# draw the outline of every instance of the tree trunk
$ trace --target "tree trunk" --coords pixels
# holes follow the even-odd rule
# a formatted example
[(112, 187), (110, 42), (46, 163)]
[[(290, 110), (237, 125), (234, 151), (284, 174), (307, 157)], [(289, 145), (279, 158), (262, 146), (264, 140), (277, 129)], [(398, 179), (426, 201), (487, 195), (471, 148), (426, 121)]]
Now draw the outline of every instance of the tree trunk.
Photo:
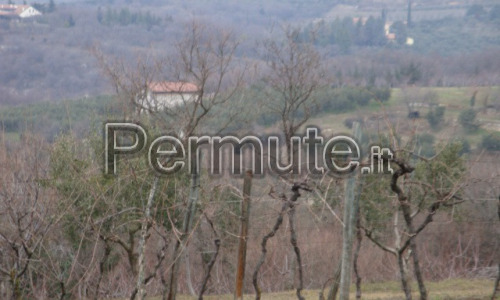
[[(293, 150), (291, 138), (292, 137), (292, 133), (289, 132), (288, 128), (286, 128), (284, 129), (285, 135), (286, 155), (286, 159), (287, 165), (290, 165), (292, 163), (292, 159), (296, 159), (292, 152)], [(276, 161), (279, 161), (279, 158), (277, 158), (278, 160)]]
[(196, 208), (196, 204), (198, 200), (199, 180), (199, 173), (192, 173), (190, 195), (188, 201), (187, 209), (184, 216), (183, 225), (182, 231), (179, 238), (176, 243), (173, 256), (174, 262), (171, 271), (169, 285), (169, 291), (167, 297), (168, 300), (175, 300), (177, 291), (177, 282), (181, 257), (181, 251), (184, 251), (185, 243), (187, 237), (189, 233)]
[(328, 295), (327, 300), (335, 300), (336, 297), (338, 292), (340, 282), (341, 270), (341, 262), (339, 259), (339, 262), (334, 272), (333, 281)]
[(287, 278), (285, 282), (284, 288), (287, 290), (292, 290), (294, 287), (295, 279), (296, 275), (295, 271), (296, 265), (296, 261), (297, 260), (293, 259), (294, 254), (295, 256), (293, 248), (287, 251), (285, 262), (287, 275)]
[(261, 255), (253, 274), (252, 280), (256, 295), (255, 300), (261, 300), (261, 290), (258, 283), (258, 275), (261, 267), (265, 260), (267, 252), (267, 241), (274, 236), (280, 227), (283, 221), (283, 216), (286, 211), (288, 204), (285, 198), (285, 201), (282, 206), (280, 213), (277, 218), (272, 230), (268, 234), (263, 237), (261, 244)]
[(411, 216), (411, 212), (409, 204), (405, 201), (401, 203), (401, 207), (406, 225), (410, 235), (410, 243), (409, 245), (412, 252), (414, 272), (418, 283), (419, 291), (421, 300), (427, 300), (427, 292), (422, 274), (420, 267), (418, 254), (416, 242), (414, 236), (415, 232), (413, 224), (413, 220)]
[(189, 256), (189, 252), (187, 251), (185, 251), (184, 260), (185, 258), (186, 273), (186, 277), (187, 285), (191, 295), (194, 296), (196, 296), (197, 295), (194, 289), (192, 282), (191, 273)]
[(362, 281), (358, 268), (358, 261), (362, 240), (362, 236), (360, 220), (360, 211), (358, 206), (357, 212), (356, 229), (357, 243), (355, 251), (353, 260), (354, 260), (353, 264), (353, 268), (356, 279), (356, 299), (361, 299), (361, 293), (362, 295), (361, 286), (361, 281)]
[(216, 249), (209, 263), (208, 262), (207, 272), (203, 281), (203, 283), (198, 296), (198, 300), (203, 300), (203, 295), (206, 290), (207, 285), (210, 278), (211, 271), (214, 265), (220, 249), (220, 239), (216, 238), (214, 242)]
[(405, 294), (405, 299), (407, 300), (411, 300), (412, 298), (411, 291), (411, 287), (409, 284), (407, 274), (407, 269), (406, 264), (404, 260), (403, 253), (398, 251), (397, 256), (398, 264), (400, 272), (402, 287), (403, 290)]
[(421, 300), (427, 300), (428, 296), (420, 266), (419, 262), (419, 258), (415, 238), (411, 238), (413, 239), (410, 242), (410, 248), (412, 252), (413, 264), (415, 276), (416, 277), (419, 289), (420, 297)]
[(145, 296), (145, 292), (143, 284), (144, 280), (145, 258), (146, 238), (149, 227), (149, 224), (151, 216), (151, 209), (156, 191), (157, 186), (159, 178), (158, 176), (155, 176), (150, 192), (145, 209), (144, 215), (144, 219), (141, 226), (141, 234), (139, 244), (139, 251), (138, 264), (137, 269), (138, 269), (136, 290), (137, 294), (133, 294), (132, 297), (134, 300), (136, 295), (139, 300), (143, 300)]
[[(296, 291), (297, 298), (300, 300), (306, 300), (301, 294), (303, 287), (303, 274), (301, 257), (300, 253), (300, 249), (297, 243), (297, 237), (294, 220), (295, 216), (295, 203), (290, 201), (290, 207), (288, 212), (290, 227), (290, 242), (292, 246), (296, 256), (296, 261), (299, 273), (299, 282)], [(294, 270), (295, 268), (292, 269), (292, 274), (295, 274)]]
[(97, 282), (94, 296), (94, 300), (98, 300), (99, 298), (99, 291), (102, 280), (105, 270), (104, 266), (107, 260), (108, 259), (112, 249), (111, 247), (105, 239), (104, 243), (105, 249), (103, 257), (100, 262), (99, 265), (99, 276)]

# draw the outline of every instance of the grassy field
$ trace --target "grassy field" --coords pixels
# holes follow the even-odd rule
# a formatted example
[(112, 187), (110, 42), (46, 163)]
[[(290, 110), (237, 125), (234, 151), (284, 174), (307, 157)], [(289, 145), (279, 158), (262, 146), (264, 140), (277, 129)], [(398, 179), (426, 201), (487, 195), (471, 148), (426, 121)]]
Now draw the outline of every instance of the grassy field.
[[(461, 135), (467, 138), (472, 145), (477, 145), (489, 130), (500, 130), (500, 113), (487, 114), (481, 111), (485, 104), (500, 104), (500, 87), (411, 87), (406, 89), (392, 88), (390, 99), (382, 104), (371, 100), (367, 106), (359, 107), (355, 110), (343, 113), (325, 112), (309, 120), (308, 124), (318, 126), (322, 129), (322, 133), (326, 136), (330, 134), (347, 133), (351, 130), (344, 125), (345, 119), (373, 119), (385, 115), (395, 118), (402, 123), (409, 123), (407, 102), (432, 103), (446, 106), (445, 117), (445, 123), (440, 130), (432, 132), (438, 141), (453, 136)], [(71, 127), (76, 128), (88, 127), (90, 123), (100, 122), (108, 118), (115, 119), (120, 115), (117, 110), (111, 108), (112, 98), (108, 96), (95, 97), (97, 98), (57, 102), (29, 104), (14, 106), (0, 106), (0, 127), (5, 129), (5, 138), (12, 140), (18, 139), (19, 135), (26, 127), (49, 131), (51, 135), (57, 135), (57, 131), (66, 130)], [(477, 116), (477, 120), (481, 123), (483, 128), (473, 133), (464, 133), (458, 124), (457, 119), (460, 112), (470, 107), (470, 99), (477, 90), (475, 108), (480, 111)], [(421, 132), (430, 131), (425, 117), (428, 107), (418, 107), (421, 118), (413, 121), (419, 126)]]
[[(431, 300), (460, 299), (466, 300), (479, 299), (490, 299), (493, 288), (493, 280), (475, 279), (452, 279), (439, 282), (427, 282), (427, 287), (429, 294)], [(368, 283), (362, 285), (362, 299), (404, 299), (404, 295), (401, 290), (399, 282), (385, 282), (381, 283)], [(289, 291), (287, 292), (262, 294), (262, 300), (270, 299), (283, 300), (296, 299), (295, 291)], [(318, 300), (319, 290), (307, 290), (302, 293), (306, 299)], [(233, 295), (219, 295), (215, 296), (207, 296), (203, 299), (212, 300), (233, 300)], [(184, 300), (196, 299), (195, 297), (181, 296), (177, 299)], [(415, 298), (418, 296), (418, 290), (415, 284), (412, 289)], [(350, 299), (355, 299), (355, 290), (353, 286), (350, 291), (352, 291)], [(253, 299), (255, 295), (246, 295), (245, 299)], [(160, 298), (150, 298), (155, 300)]]
[[(312, 119), (307, 123), (322, 128), (322, 133), (326, 136), (334, 134), (348, 133), (352, 131), (343, 124), (346, 119), (364, 119), (366, 124), (380, 122), (380, 126), (384, 128), (385, 121), (372, 121), (384, 116), (390, 117), (392, 125), (403, 129), (398, 131), (401, 136), (410, 135), (410, 131), (417, 127), (419, 133), (430, 132), (436, 137), (436, 141), (445, 141), (457, 137), (465, 138), (470, 143), (472, 148), (477, 148), (483, 137), (493, 131), (500, 131), (500, 113), (489, 110), (488, 114), (483, 108), (487, 105), (500, 105), (500, 87), (413, 87), (408, 89), (392, 88), (390, 99), (386, 102), (382, 103), (371, 101), (367, 106), (359, 107), (354, 111), (337, 114), (325, 113)], [(476, 132), (465, 132), (458, 122), (458, 117), (461, 112), (470, 108), (471, 98), (476, 91), (475, 108), (478, 112), (475, 120), (482, 126)], [(440, 105), (445, 107), (444, 124), (439, 130), (431, 130), (425, 117), (429, 109), (428, 104)], [(407, 118), (409, 102), (419, 103), (423, 106), (414, 108), (420, 113), (420, 118), (411, 120)]]

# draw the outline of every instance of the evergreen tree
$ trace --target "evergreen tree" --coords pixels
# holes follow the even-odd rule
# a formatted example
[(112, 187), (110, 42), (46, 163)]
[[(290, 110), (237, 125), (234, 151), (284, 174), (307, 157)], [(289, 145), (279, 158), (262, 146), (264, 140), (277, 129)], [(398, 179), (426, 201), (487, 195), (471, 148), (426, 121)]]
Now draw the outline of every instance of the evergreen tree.
[(468, 17), (474, 17), (477, 19), (481, 19), (485, 14), (486, 16), (486, 12), (483, 6), (479, 4), (474, 4), (467, 10), (466, 15)]
[(104, 21), (106, 25), (112, 25), (110, 24), (114, 23), (114, 14), (112, 10), (108, 7), (106, 10), (105, 21)]
[(489, 151), (500, 151), (500, 133), (496, 132), (493, 132), (488, 135), (484, 136), (481, 143), (481, 147)]
[(384, 30), (384, 24), (382, 18), (375, 18), (371, 15), (366, 22), (364, 26), (365, 46), (380, 46), (385, 44), (386, 40)]
[(410, 29), (412, 26), (412, 18), (411, 14), (412, 4), (412, 0), (408, 0), (407, 17), (407, 25)]
[(476, 97), (477, 91), (474, 91), (474, 92), (470, 100), (470, 107), (473, 108), (474, 108), (476, 100)]
[(384, 25), (387, 20), (387, 11), (384, 7), (381, 12), (381, 18), (384, 23)]
[(490, 11), (489, 15), (489, 19), (492, 21), (500, 21), (500, 5), (498, 4), (496, 5), (494, 5)]
[(66, 23), (67, 25), (67, 27), (74, 27), (76, 23), (75, 22), (74, 18), (73, 17), (71, 13), (68, 18)]
[(104, 23), (103, 22), (103, 16), (101, 7), (98, 7), (97, 15), (97, 19), (100, 24)]
[(458, 119), (459, 122), (466, 131), (470, 132), (474, 132), (479, 127), (477, 123), (476, 122), (476, 116), (477, 112), (472, 108), (461, 112)]
[(56, 10), (56, 6), (55, 5), (54, 0), (50, 0), (47, 11), (50, 13), (50, 12), (54, 12)]
[(391, 26), (392, 30), (396, 37), (396, 42), (401, 45), (403, 45), (406, 43), (407, 37), (407, 33), (406, 26), (403, 22), (399, 21), (397, 21)]
[(364, 35), (363, 26), (361, 18), (360, 18), (356, 24), (355, 27), (355, 35), (354, 33), (355, 42), (357, 45), (361, 45), (363, 44), (365, 39)]
[(430, 108), (426, 118), (431, 128), (435, 130), (439, 128), (442, 123), (444, 119), (444, 117), (445, 107), (440, 106), (436, 106), (431, 108)]
[(353, 26), (351, 18), (346, 17), (341, 22), (339, 18), (335, 20), (335, 25), (333, 34), (334, 38), (335, 44), (337, 44), (342, 52), (343, 53), (349, 53), (352, 42), (352, 38)]

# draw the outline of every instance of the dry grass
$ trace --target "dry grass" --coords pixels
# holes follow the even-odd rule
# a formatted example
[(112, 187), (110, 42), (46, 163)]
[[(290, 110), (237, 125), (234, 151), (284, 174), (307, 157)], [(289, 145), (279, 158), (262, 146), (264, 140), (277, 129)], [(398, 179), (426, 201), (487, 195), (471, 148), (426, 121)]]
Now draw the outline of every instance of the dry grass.
[[(478, 299), (490, 299), (493, 288), (493, 280), (477, 279), (452, 279), (439, 282), (427, 282), (426, 286), (429, 292), (429, 299), (434, 300), (457, 299), (469, 300)], [(362, 299), (404, 299), (404, 295), (401, 290), (399, 282), (392, 282), (374, 283), (370, 283), (362, 285)], [(271, 293), (263, 294), (262, 299), (285, 300), (296, 299), (294, 290), (289, 292)], [(307, 290), (302, 293), (306, 299), (314, 300), (318, 299), (319, 290)], [(211, 300), (233, 300), (233, 295), (214, 295), (204, 297), (204, 299)], [(412, 288), (415, 299), (418, 297), (418, 291), (415, 284)], [(191, 300), (197, 298), (186, 296), (181, 296), (177, 299), (184, 300)], [(355, 299), (354, 287), (352, 287), (351, 299)], [(253, 299), (255, 295), (246, 295), (245, 299)]]

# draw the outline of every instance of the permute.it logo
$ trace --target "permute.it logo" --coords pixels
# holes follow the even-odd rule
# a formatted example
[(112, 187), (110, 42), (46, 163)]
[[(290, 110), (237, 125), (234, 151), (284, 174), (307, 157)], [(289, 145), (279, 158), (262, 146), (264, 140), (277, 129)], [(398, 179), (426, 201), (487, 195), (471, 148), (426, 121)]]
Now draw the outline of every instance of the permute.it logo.
[(254, 175), (263, 175), (269, 173), (280, 175), (287, 174), (299, 174), (306, 172), (311, 175), (320, 175), (327, 174), (334, 177), (346, 177), (360, 169), (362, 174), (383, 173), (393, 173), (389, 161), (393, 159), (393, 154), (389, 148), (382, 148), (378, 146), (371, 146), (367, 161), (361, 167), (362, 155), (359, 145), (352, 137), (345, 135), (339, 135), (326, 139), (318, 133), (318, 129), (314, 127), (307, 127), (304, 136), (292, 136), (288, 145), (290, 157), (285, 164), (280, 158), (284, 156), (283, 143), (278, 136), (267, 136), (265, 139), (254, 135), (239, 137), (230, 135), (222, 136), (190, 136), (183, 140), (171, 135), (158, 136), (149, 143), (146, 130), (139, 124), (123, 122), (110, 122), (105, 124), (105, 158), (104, 173), (110, 175), (116, 174), (118, 165), (118, 157), (145, 154), (147, 158), (149, 166), (159, 174), (169, 175), (187, 168), (191, 174), (199, 172), (202, 151), (207, 152), (209, 158), (208, 167), (210, 175), (222, 175), (225, 165), (230, 173), (238, 176), (243, 174), (244, 170), (251, 169)]

